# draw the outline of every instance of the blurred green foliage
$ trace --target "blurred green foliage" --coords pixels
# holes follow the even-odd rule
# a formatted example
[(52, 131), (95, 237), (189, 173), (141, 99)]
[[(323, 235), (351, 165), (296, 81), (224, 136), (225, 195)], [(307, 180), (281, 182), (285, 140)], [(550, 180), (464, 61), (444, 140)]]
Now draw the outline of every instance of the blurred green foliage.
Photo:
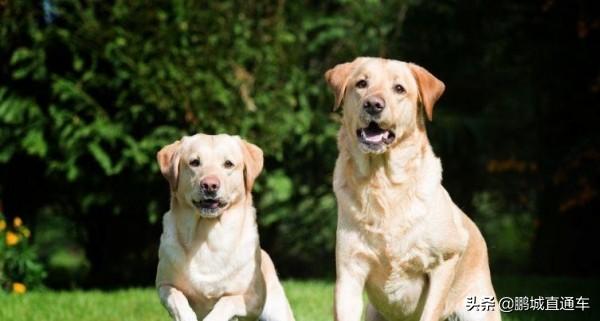
[(534, 232), (534, 211), (532, 208), (533, 202), (528, 202), (529, 207), (515, 206), (511, 203), (497, 191), (486, 191), (475, 194), (473, 201), (476, 213), (478, 214), (476, 222), (485, 237), (490, 252), (491, 264), (498, 270), (505, 272), (520, 272), (526, 270), (531, 262), (529, 254), (532, 248)]
[[(546, 248), (537, 233), (536, 216), (544, 220), (559, 212), (557, 191), (550, 180), (564, 165), (559, 155), (587, 152), (598, 135), (592, 133), (594, 97), (587, 88), (597, 75), (590, 73), (578, 78), (572, 72), (586, 70), (593, 59), (592, 36), (579, 37), (572, 33), (585, 6), (574, 7), (560, 1), (542, 5), (536, 2), (374, 1), (206, 1), (99, 1), (51, 0), (45, 13), (42, 1), (0, 1), (0, 135), (0, 196), (8, 211), (32, 217), (45, 248), (41, 256), (51, 267), (50, 279), (63, 280), (63, 274), (84, 285), (149, 284), (153, 278), (161, 216), (168, 208), (168, 189), (155, 164), (155, 153), (163, 146), (186, 134), (199, 132), (239, 134), (264, 149), (266, 167), (254, 190), (262, 241), (284, 276), (332, 276), (336, 207), (330, 183), (336, 154), (335, 139), (339, 118), (321, 75), (330, 67), (358, 56), (381, 56), (418, 62), (447, 83), (447, 92), (437, 107), (428, 133), (444, 165), (444, 183), (457, 203), (479, 222), (490, 244), (492, 260), (503, 271), (525, 270), (529, 263), (520, 256), (540, 244), (539, 254)], [(489, 161), (516, 159), (535, 165), (535, 170), (489, 170)], [(545, 139), (577, 143), (561, 149), (543, 144)], [(582, 106), (577, 117), (560, 112), (570, 105)], [(566, 51), (555, 45), (556, 40), (578, 49)], [(557, 56), (570, 62), (557, 65)], [(577, 81), (559, 81), (560, 77)]]

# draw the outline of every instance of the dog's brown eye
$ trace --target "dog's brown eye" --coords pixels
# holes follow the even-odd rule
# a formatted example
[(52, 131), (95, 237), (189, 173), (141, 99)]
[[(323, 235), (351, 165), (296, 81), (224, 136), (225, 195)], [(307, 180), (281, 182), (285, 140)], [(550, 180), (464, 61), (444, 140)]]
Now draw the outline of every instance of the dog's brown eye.
[(368, 86), (368, 82), (366, 80), (362, 79), (363, 80), (359, 80), (356, 84), (356, 87), (359, 88), (366, 88)]
[(398, 84), (394, 86), (394, 91), (397, 93), (404, 93), (405, 91), (405, 89), (402, 85)]
[(200, 163), (199, 159), (192, 159), (194, 160), (190, 160), (189, 165), (192, 167), (196, 167), (200, 166)]
[(234, 167), (234, 165), (231, 161), (227, 160), (226, 160), (223, 165), (224, 167), (228, 169)]

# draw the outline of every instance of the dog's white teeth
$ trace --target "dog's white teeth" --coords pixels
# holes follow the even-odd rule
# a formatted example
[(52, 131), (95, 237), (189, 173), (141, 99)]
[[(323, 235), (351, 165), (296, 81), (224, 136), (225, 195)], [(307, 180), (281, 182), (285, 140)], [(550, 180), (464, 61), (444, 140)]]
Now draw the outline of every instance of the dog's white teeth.
[(363, 140), (368, 141), (373, 141), (374, 137), (371, 135), (365, 130), (364, 130), (361, 132), (361, 136)]
[(383, 138), (386, 139), (389, 137), (389, 131), (385, 131), (383, 134)]

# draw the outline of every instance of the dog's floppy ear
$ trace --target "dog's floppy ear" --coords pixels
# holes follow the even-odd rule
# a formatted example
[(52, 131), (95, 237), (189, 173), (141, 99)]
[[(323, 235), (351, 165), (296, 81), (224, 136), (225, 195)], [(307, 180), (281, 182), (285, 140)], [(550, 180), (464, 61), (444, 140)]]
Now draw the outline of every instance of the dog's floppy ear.
[(176, 191), (177, 189), (179, 173), (179, 163), (180, 155), (179, 151), (180, 141), (178, 140), (173, 143), (163, 147), (157, 154), (157, 160), (162, 174), (168, 181), (172, 191)]
[(335, 102), (333, 110), (337, 110), (341, 105), (345, 92), (348, 80), (349, 77), (354, 67), (354, 62), (350, 62), (339, 64), (328, 70), (325, 74), (325, 78), (329, 86), (333, 90), (335, 97)]
[(244, 160), (244, 176), (246, 191), (248, 193), (250, 193), (252, 189), (255, 180), (263, 169), (263, 151), (257, 146), (242, 139), (240, 139), (240, 143), (242, 148)]
[(431, 121), (433, 116), (433, 109), (434, 105), (443, 93), (445, 89), (444, 83), (431, 74), (431, 73), (424, 68), (410, 62), (408, 65), (417, 82), (419, 89), (419, 94), (420, 100), (424, 107), (428, 119)]

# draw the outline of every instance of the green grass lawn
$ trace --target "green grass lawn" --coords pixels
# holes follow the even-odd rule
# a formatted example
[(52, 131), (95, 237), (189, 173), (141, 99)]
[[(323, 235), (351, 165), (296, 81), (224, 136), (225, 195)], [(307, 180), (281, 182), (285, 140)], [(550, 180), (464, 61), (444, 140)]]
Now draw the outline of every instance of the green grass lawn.
[[(98, 291), (43, 292), (31, 292), (21, 296), (9, 295), (0, 295), (0, 321), (38, 320), (51, 321), (118, 321), (137, 320), (152, 321), (156, 320), (168, 321), (169, 317), (159, 302), (154, 289), (129, 289), (108, 292)], [(600, 287), (600, 280), (527, 277), (504, 277), (493, 280), (499, 296), (581, 296), (590, 298), (590, 309), (583, 312), (564, 311), (560, 312), (515, 312), (503, 314), (503, 320), (516, 321), (546, 321), (563, 320), (567, 321), (586, 320), (600, 320), (600, 306), (597, 300)], [(285, 281), (286, 291), (298, 321), (319, 321), (332, 320), (333, 283), (325, 281)]]

